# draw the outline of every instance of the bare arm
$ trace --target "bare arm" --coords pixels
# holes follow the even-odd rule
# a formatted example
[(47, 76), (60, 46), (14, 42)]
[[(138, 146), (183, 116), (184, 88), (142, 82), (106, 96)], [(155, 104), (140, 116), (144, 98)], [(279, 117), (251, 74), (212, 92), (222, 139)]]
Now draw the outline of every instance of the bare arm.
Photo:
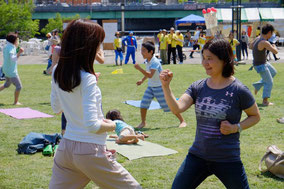
[(136, 82), (137, 86), (141, 85), (141, 84), (148, 78), (144, 76), (142, 79)]
[[(240, 122), (240, 126), (242, 129), (243, 130), (247, 129), (253, 126), (259, 122), (260, 120), (260, 115), (259, 110), (256, 104), (256, 103), (249, 108), (244, 110), (244, 111), (247, 115), (247, 116), (244, 120)], [(220, 130), (222, 134), (226, 135), (238, 132), (238, 128), (237, 124), (232, 124), (227, 121), (222, 121), (221, 124)]]
[(97, 134), (106, 133), (104, 132), (114, 131), (116, 126), (115, 122), (114, 122), (110, 120), (105, 119), (105, 121), (104, 119), (101, 123), (100, 129), (95, 133)]
[(259, 44), (259, 48), (263, 47), (262, 50), (264, 48), (270, 51), (274, 54), (277, 54), (278, 52), (277, 48), (276, 48), (275, 44), (271, 45), (268, 41), (263, 41)]
[(96, 58), (95, 59), (101, 64), (105, 63), (104, 62), (104, 53), (102, 49), (99, 49), (96, 55)]
[(148, 72), (142, 68), (141, 68), (139, 64), (135, 64), (134, 67), (139, 71), (146, 77), (148, 78), (152, 78), (155, 73), (156, 70), (155, 69), (151, 69), (150, 72)]
[(47, 74), (51, 74), (51, 72), (52, 72), (55, 65), (57, 65), (58, 62), (60, 57), (58, 53), (57, 54), (56, 50), (54, 50), (52, 56), (52, 64), (50, 68), (48, 69), (49, 73)]
[(171, 81), (173, 77), (173, 73), (168, 70), (163, 70), (160, 75), (160, 79), (162, 84), (162, 86), (166, 101), (169, 107), (174, 114), (181, 113), (187, 110), (193, 103), (193, 99), (187, 94), (183, 94), (179, 100), (177, 101), (174, 95), (171, 90), (170, 86), (169, 86)]

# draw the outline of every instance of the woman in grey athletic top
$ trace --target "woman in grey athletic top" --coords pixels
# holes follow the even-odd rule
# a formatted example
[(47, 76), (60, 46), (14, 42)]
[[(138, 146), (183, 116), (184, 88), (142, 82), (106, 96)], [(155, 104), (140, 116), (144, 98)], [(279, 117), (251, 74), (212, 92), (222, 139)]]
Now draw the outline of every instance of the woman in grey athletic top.
[[(214, 39), (205, 44), (202, 51), (202, 64), (206, 72), (206, 74), (210, 77), (194, 82), (177, 101), (170, 88), (170, 83), (173, 77), (173, 73), (168, 70), (161, 71), (160, 78), (167, 103), (173, 113), (180, 113), (185, 111), (193, 105), (195, 109), (197, 125), (196, 130), (195, 139), (184, 161), (180, 167), (173, 182), (172, 189), (192, 189), (197, 187), (209, 176), (213, 174), (219, 178), (226, 188), (233, 189), (249, 189), (246, 173), (240, 157), (240, 132), (256, 124), (260, 118), (259, 111), (253, 96), (247, 87), (234, 77), (234, 61), (232, 49), (228, 41), (221, 39)], [(241, 120), (242, 111), (246, 113), (246, 118)]]

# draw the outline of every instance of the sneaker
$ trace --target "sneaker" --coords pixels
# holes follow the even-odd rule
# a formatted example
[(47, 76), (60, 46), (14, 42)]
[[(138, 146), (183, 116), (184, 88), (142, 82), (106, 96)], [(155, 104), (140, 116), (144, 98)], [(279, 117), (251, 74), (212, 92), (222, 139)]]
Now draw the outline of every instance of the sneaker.
[(277, 122), (283, 124), (284, 124), (284, 117), (280, 118), (277, 118)]
[(179, 64), (183, 64), (183, 62), (179, 62)]
[(190, 56), (190, 58), (195, 58), (192, 56)]

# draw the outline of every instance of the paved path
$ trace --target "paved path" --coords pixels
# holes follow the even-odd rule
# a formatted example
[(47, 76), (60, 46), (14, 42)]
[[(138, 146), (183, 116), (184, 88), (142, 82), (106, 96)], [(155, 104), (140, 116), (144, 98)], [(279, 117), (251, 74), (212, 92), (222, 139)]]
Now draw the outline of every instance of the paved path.
[[(37, 56), (30, 56), (32, 55), (26, 56), (20, 56), (19, 60), (18, 61), (19, 64), (47, 64), (47, 55), (45, 54), (41, 54)], [(183, 50), (187, 57), (185, 61), (184, 60), (184, 64), (200, 64), (201, 62), (201, 60), (200, 53), (194, 53), (194, 57), (193, 59), (189, 58), (189, 56), (190, 52), (188, 51), (192, 48), (184, 48), (184, 50)], [(106, 50), (105, 53), (105, 64), (115, 64), (114, 59), (114, 51)], [(280, 63), (284, 63), (284, 47), (279, 47), (279, 52), (277, 56), (281, 58), (278, 62)], [(137, 63), (143, 63), (144, 61), (139, 49), (138, 50), (136, 53), (136, 59)], [(252, 52), (253, 51), (249, 50), (249, 59), (244, 61), (248, 64), (251, 64), (252, 62)], [(3, 55), (1, 51), (0, 53), (0, 65), (2, 65), (3, 61)], [(271, 60), (272, 63), (275, 62), (273, 56), (271, 54), (271, 58), (272, 56), (273, 60)], [(132, 64), (132, 60), (130, 56), (130, 60), (128, 64)], [(124, 57), (125, 59), (125, 55), (124, 53)]]

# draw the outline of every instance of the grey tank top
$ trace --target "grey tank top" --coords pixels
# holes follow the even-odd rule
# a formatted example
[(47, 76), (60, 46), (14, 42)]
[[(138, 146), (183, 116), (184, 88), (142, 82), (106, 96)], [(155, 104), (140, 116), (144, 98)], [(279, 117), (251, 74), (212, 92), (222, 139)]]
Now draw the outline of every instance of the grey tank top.
[(260, 41), (261, 43), (261, 41), (266, 39), (261, 38), (259, 39), (254, 43), (253, 50), (253, 64), (254, 66), (258, 66), (266, 63), (266, 51), (265, 47), (264, 49), (260, 51), (259, 49), (258, 51), (258, 45)]

